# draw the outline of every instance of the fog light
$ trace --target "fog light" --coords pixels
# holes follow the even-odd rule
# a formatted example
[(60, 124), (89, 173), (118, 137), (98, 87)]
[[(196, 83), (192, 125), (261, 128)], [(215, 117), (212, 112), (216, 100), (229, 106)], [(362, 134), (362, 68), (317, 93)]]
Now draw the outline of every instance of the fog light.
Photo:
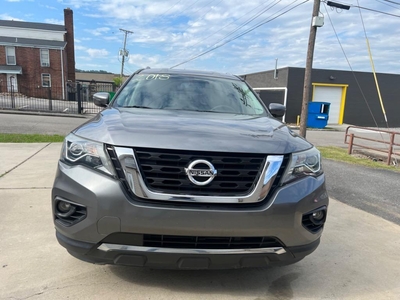
[(60, 200), (60, 201), (57, 202), (56, 207), (56, 215), (63, 218), (71, 216), (76, 210), (76, 206), (68, 202)]
[(317, 211), (319, 212), (314, 212), (312, 215), (313, 219), (318, 221), (323, 219), (324, 215), (323, 211)]
[(54, 220), (56, 224), (68, 227), (80, 222), (86, 218), (87, 214), (87, 208), (83, 205), (57, 196), (54, 200)]
[(326, 215), (326, 211), (325, 209), (321, 209), (321, 210), (316, 211), (312, 213), (311, 213), (309, 217), (311, 222), (316, 225), (322, 225), (325, 221)]
[(322, 229), (327, 217), (327, 206), (323, 206), (319, 208), (314, 210), (307, 213), (302, 216), (302, 223), (304, 227), (313, 233), (315, 233)]
[(68, 212), (71, 208), (71, 204), (67, 202), (63, 201), (59, 201), (57, 205), (57, 209), (61, 212), (63, 213)]

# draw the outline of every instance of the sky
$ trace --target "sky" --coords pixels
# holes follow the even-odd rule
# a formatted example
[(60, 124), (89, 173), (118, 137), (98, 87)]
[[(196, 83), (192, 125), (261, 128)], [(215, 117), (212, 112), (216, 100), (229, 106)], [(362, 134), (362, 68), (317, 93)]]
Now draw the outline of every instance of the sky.
[[(124, 42), (124, 34), (120, 29), (132, 31), (127, 37), (126, 49), (130, 52), (124, 67), (124, 74), (129, 75), (139, 68), (150, 67), (197, 69), (236, 74), (246, 74), (275, 69), (276, 58), (278, 67), (305, 67), (308, 42), (313, 4), (313, 0), (135, 0), (0, 0), (0, 19), (58, 24), (63, 24), (63, 9), (68, 7), (73, 10), (74, 24), (76, 68), (86, 70), (104, 70), (119, 74), (121, 70), (121, 58), (119, 54)], [(343, 0), (334, 2), (351, 5), (350, 11), (328, 7), (325, 0), (321, 2), (320, 15), (324, 17), (324, 26), (317, 28), (313, 68), (363, 71), (370, 72), (372, 69), (367, 46), (366, 35), (368, 39), (376, 72), (400, 74), (400, 0)]]

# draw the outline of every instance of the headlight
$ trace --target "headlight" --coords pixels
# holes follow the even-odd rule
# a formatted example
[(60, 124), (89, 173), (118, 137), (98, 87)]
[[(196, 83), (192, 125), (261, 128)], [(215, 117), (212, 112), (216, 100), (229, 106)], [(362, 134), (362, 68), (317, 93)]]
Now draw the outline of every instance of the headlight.
[(285, 174), (283, 179), (283, 183), (286, 183), (295, 179), (300, 178), (306, 176), (318, 176), (323, 173), (323, 169), (322, 171), (320, 153), (314, 146), (313, 148), (302, 152), (292, 153), (290, 163), (286, 173)]
[(68, 164), (73, 165), (81, 165), (104, 172), (105, 173), (114, 176), (114, 170), (108, 157), (104, 149), (103, 144), (82, 138), (77, 136), (73, 134), (70, 134), (65, 138), (62, 150), (60, 159)]

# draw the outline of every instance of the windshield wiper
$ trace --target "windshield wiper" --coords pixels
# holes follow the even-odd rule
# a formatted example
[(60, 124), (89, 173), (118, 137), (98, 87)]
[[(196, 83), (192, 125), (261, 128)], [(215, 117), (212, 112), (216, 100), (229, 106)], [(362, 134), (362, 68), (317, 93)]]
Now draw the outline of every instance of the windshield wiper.
[(152, 107), (142, 106), (137, 105), (133, 105), (131, 106), (122, 106), (122, 108), (138, 108), (149, 109), (153, 109)]

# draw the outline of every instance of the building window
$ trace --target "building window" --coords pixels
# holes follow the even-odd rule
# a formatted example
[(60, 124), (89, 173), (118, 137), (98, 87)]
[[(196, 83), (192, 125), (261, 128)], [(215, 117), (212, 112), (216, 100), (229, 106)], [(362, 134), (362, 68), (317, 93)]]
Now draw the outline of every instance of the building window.
[(41, 73), (42, 83), (42, 87), (51, 87), (51, 78), (50, 74), (47, 74), (43, 73), (42, 75)]
[(6, 47), (6, 64), (9, 65), (16, 65), (16, 64), (15, 47)]
[(49, 49), (40, 49), (40, 56), (41, 66), (44, 67), (49, 67), (50, 65), (49, 53)]

